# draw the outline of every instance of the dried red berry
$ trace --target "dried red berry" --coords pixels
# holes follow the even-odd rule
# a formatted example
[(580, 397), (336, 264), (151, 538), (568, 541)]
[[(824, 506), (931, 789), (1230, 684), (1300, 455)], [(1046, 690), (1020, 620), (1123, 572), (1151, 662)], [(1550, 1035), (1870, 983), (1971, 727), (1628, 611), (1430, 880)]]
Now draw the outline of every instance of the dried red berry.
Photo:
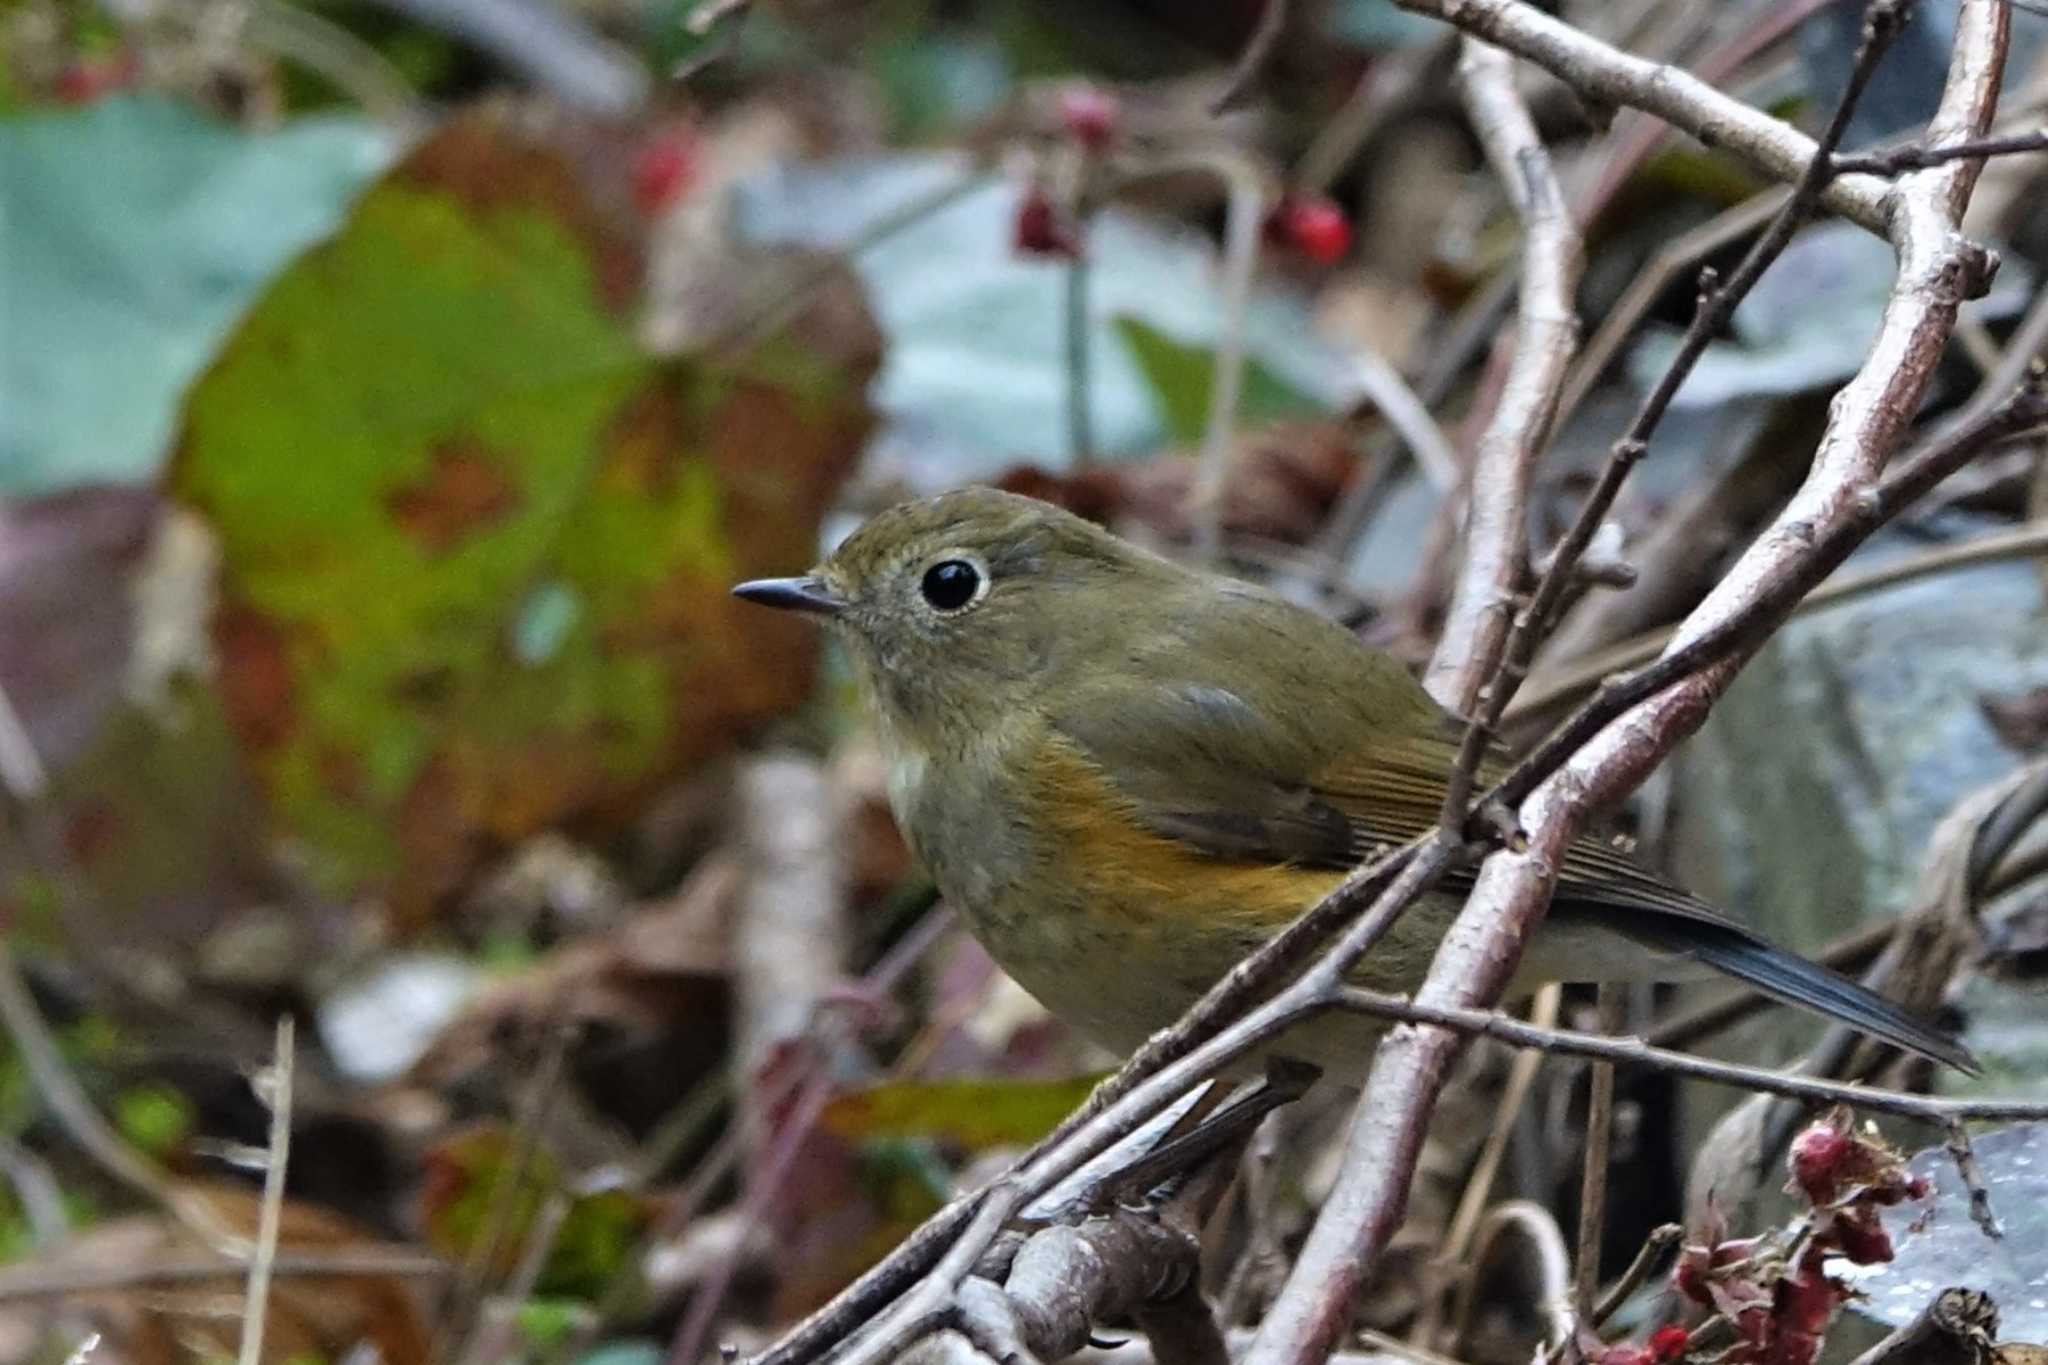
[(1352, 228), (1336, 204), (1324, 196), (1288, 194), (1281, 199), (1266, 219), (1265, 232), (1269, 240), (1297, 252), (1318, 264), (1329, 265), (1340, 261), (1351, 248)]
[(1089, 84), (1078, 83), (1066, 87), (1060, 93), (1058, 103), (1059, 116), (1066, 133), (1089, 152), (1102, 152), (1113, 141), (1121, 125), (1122, 112), (1120, 102), (1115, 95)]
[(1669, 1325), (1658, 1329), (1651, 1335), (1647, 1347), (1651, 1361), (1658, 1365), (1674, 1365), (1682, 1359), (1689, 1344), (1690, 1334), (1685, 1328), (1675, 1325)]
[(1841, 1255), (1853, 1263), (1866, 1265), (1888, 1263), (1894, 1259), (1894, 1250), (1875, 1207), (1859, 1206), (1844, 1211), (1831, 1230), (1831, 1239)]
[(1849, 1134), (1824, 1118), (1801, 1131), (1791, 1143), (1789, 1162), (1793, 1180), (1815, 1205), (1826, 1205), (1837, 1199), (1852, 1158), (1855, 1141)]
[(1020, 203), (1014, 225), (1013, 237), (1015, 249), (1024, 254), (1073, 258), (1079, 255), (1079, 241), (1061, 213), (1042, 191), (1034, 189)]
[(651, 217), (672, 205), (694, 183), (699, 168), (697, 138), (689, 132), (677, 130), (664, 133), (645, 143), (635, 155), (632, 167), (632, 183), (635, 202), (642, 213)]

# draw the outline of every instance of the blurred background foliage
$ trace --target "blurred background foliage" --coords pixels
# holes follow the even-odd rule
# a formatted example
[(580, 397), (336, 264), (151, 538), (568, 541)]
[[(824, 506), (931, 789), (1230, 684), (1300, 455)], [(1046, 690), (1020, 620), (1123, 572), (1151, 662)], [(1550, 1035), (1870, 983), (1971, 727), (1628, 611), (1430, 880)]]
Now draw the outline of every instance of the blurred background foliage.
[[(376, 1274), (280, 1283), (267, 1359), (496, 1359), (632, 1361), (763, 1333), (821, 1301), (989, 1163), (1049, 1129), (1106, 1063), (1042, 1013), (934, 911), (885, 811), (880, 765), (839, 670), (803, 625), (734, 605), (733, 580), (800, 569), (859, 516), (908, 493), (1000, 480), (1179, 551), (1213, 518), (1229, 565), (1340, 615), (1411, 659), (1427, 654), (1455, 550), (1455, 492), (1512, 297), (1518, 230), (1456, 107), (1446, 33), (1382, 0), (1296, 2), (1257, 70), (1230, 75), (1261, 17), (1260, 0), (761, 0), (704, 26), (690, 0), (4, 0), (0, 36), (0, 922), (68, 1072), (166, 1182), (247, 1223), (266, 1112), (248, 1083), (280, 1011), (302, 1020), (286, 1251), (386, 1256)], [(2038, 566), (2010, 554), (1804, 616), (1773, 644), (1633, 820), (1648, 849), (1790, 942), (1813, 949), (1908, 905), (1942, 820), (2048, 743), (2048, 654)], [(1639, 587), (1580, 601), (1544, 658), (1552, 677), (1678, 617), (1801, 477), (1829, 392), (1859, 363), (1892, 279), (1889, 253), (1857, 228), (1809, 227), (1706, 354), (1616, 517)], [(92, 1330), (105, 1362), (232, 1356), (235, 1335), (202, 1307), (236, 1279), (151, 1279), (206, 1252), (187, 1227), (81, 1154), (19, 1049), (0, 1075), (0, 1358), (61, 1360)], [(1590, 368), (1541, 468), (1531, 530), (1546, 545), (1690, 313), (1694, 267), (1731, 261), (1748, 237), (1727, 215), (1764, 190), (1738, 163), (1524, 74), (1588, 235), (1585, 330), (1643, 301), (1611, 364)], [(1809, 124), (1840, 94), (1859, 4), (1564, 3), (1570, 20)], [(1978, 910), (1987, 952), (1949, 998), (1999, 1090), (2046, 1093), (2048, 897), (2024, 877)], [(2037, 156), (1987, 171), (1970, 227), (2004, 256), (1996, 290), (1970, 307), (1929, 416), (1954, 409), (2043, 310), (2048, 174)], [(1683, 1201), (1687, 1162), (1727, 1105), (1650, 1079), (1632, 1087), (1608, 1247), (1617, 1264)], [(1403, 1330), (1422, 1312), (1426, 1262), (1499, 1094), (1499, 1058), (1478, 1057), (1367, 1322)], [(1858, 570), (2038, 524), (2048, 500), (2037, 450), (2006, 452), (1858, 558)], [(1954, 5), (1927, 0), (1861, 106), (1852, 146), (1910, 133), (1938, 95)], [(1575, 1072), (1561, 1066), (1524, 1113), (1501, 1190), (1571, 1210)], [(1489, 1292), (1456, 1345), (1465, 1360), (1524, 1359), (1540, 1327), (1529, 1293)], [(2018, 13), (2006, 108), (2021, 125), (2048, 106), (2041, 18)], [(1447, 439), (1412, 456), (1380, 416), (1387, 373), (1407, 377)], [(1276, 1218), (1295, 1234), (1330, 1176), (1311, 1114)], [(1809, 1035), (1773, 1013), (1724, 1045), (1780, 1061)], [(1219, 506), (1190, 504), (1202, 444), (1229, 458)], [(1219, 423), (1212, 375), (1242, 355), (1243, 395)], [(1722, 234), (1662, 277), (1656, 264), (1703, 226)], [(1249, 205), (1253, 270), (1224, 245)]]

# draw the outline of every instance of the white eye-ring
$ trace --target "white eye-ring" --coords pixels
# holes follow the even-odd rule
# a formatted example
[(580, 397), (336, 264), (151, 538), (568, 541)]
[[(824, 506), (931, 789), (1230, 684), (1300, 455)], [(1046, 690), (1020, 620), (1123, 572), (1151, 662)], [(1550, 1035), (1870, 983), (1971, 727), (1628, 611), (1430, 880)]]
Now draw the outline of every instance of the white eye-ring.
[(955, 614), (976, 604), (988, 593), (991, 575), (979, 557), (965, 551), (947, 551), (928, 566), (920, 580), (919, 591), (924, 601), (935, 611), (943, 615)]

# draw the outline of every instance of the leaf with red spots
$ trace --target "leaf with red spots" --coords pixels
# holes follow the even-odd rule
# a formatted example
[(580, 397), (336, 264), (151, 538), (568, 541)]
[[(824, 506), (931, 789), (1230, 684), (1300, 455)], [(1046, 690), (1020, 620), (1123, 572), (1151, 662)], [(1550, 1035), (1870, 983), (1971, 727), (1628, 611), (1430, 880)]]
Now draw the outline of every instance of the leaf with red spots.
[(208, 517), (222, 542), (221, 603), (213, 624), (227, 709), (278, 818), (334, 893), (380, 892), (415, 916), (454, 889), (488, 851), (568, 818), (626, 813), (643, 793), (804, 695), (815, 640), (804, 624), (744, 610), (727, 596), (732, 581), (809, 563), (821, 512), (864, 437), (874, 345), (772, 337), (734, 362), (655, 359), (634, 338), (642, 255), (626, 200), (587, 183), (579, 167), (607, 165), (564, 134), (552, 143), (501, 116), (474, 114), (452, 122), (364, 195), (340, 233), (277, 278), (191, 396), (169, 488)]

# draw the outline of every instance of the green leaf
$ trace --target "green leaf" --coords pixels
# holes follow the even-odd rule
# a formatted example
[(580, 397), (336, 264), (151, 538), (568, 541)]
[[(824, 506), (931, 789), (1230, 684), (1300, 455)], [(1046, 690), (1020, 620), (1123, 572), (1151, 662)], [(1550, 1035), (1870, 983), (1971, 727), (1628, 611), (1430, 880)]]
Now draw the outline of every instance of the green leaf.
[(824, 1129), (848, 1140), (865, 1141), (934, 1138), (973, 1153), (992, 1147), (1026, 1144), (1043, 1136), (1087, 1097), (1101, 1077), (1085, 1076), (1054, 1081), (963, 1080), (887, 1082), (834, 1098), (820, 1118)]
[(190, 1101), (178, 1091), (160, 1085), (144, 1085), (124, 1090), (115, 1098), (114, 1113), (117, 1128), (131, 1144), (150, 1155), (161, 1158), (178, 1148), (193, 1132), (196, 1116)]
[(587, 1311), (586, 1306), (579, 1300), (535, 1297), (521, 1302), (515, 1310), (515, 1320), (521, 1336), (529, 1346), (546, 1351), (564, 1341), (580, 1324)]
[[(1181, 445), (1200, 441), (1207, 426), (1215, 353), (1182, 343), (1136, 317), (1125, 315), (1112, 320), (1117, 333), (1129, 348), (1154, 395), (1170, 441)], [(1287, 385), (1254, 358), (1246, 358), (1239, 413), (1241, 424), (1320, 414), (1320, 405)]]
[(422, 1207), (428, 1243), (457, 1260), (481, 1252), (477, 1242), (502, 1221), (503, 1231), (496, 1244), (499, 1273), (511, 1273), (545, 1200), (566, 1192), (570, 1201), (535, 1289), (542, 1296), (592, 1298), (626, 1269), (648, 1220), (649, 1206), (625, 1191), (568, 1192), (560, 1163), (545, 1148), (526, 1148), (502, 1124), (475, 1128), (442, 1142), (426, 1154)]
[(181, 103), (155, 95), (121, 95), (62, 112), (41, 111), (0, 120), (0, 183), (8, 187), (0, 215), (0, 309), (13, 323), (0, 328), (0, 496), (45, 493), (88, 482), (147, 480), (155, 474), (174, 432), (179, 398), (237, 317), (287, 260), (332, 230), (351, 199), (389, 158), (389, 138), (368, 120), (355, 117), (302, 118), (268, 134), (237, 131)]
[(171, 489), (210, 517), (223, 549), (222, 603), (213, 627), (228, 712), (279, 816), (316, 856), (314, 870), (336, 892), (379, 888), (416, 914), (450, 891), (483, 852), (578, 812), (618, 806), (806, 693), (814, 633), (730, 600), (731, 582), (810, 561), (821, 509), (866, 434), (865, 372), (779, 338), (755, 350), (739, 370), (649, 357), (630, 329), (641, 261), (637, 239), (599, 214), (568, 156), (483, 114), (452, 123), (362, 197), (345, 229), (278, 278), (192, 395)]

